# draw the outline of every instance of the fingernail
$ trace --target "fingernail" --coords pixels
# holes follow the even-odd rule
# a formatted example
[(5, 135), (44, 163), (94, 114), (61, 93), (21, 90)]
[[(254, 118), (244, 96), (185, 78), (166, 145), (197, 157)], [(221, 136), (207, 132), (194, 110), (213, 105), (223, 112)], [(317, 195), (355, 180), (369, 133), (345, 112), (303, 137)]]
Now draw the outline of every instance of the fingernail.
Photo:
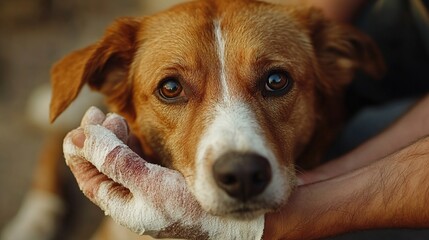
[(79, 148), (83, 148), (86, 137), (82, 129), (76, 129), (78, 130), (74, 130), (72, 134), (72, 139), (71, 139), (73, 144)]

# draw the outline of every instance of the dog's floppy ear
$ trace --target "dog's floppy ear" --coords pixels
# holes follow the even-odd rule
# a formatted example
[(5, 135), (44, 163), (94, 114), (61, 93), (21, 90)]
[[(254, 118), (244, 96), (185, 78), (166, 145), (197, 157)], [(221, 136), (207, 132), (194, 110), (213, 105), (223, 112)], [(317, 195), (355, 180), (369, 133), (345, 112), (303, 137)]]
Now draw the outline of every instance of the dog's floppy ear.
[(72, 53), (55, 64), (51, 72), (52, 95), (50, 107), (50, 119), (52, 123), (70, 104), (78, 95), (85, 82), (89, 84), (91, 88), (101, 92), (107, 96), (107, 101), (114, 101), (119, 110), (130, 102), (125, 99), (119, 99), (129, 97), (126, 93), (130, 88), (130, 84), (128, 81), (128, 73), (136, 48), (136, 39), (141, 23), (138, 18), (120, 18), (113, 23), (107, 30), (103, 38), (97, 43)]
[(369, 37), (350, 26), (344, 25), (330, 20), (325, 17), (320, 9), (309, 8), (301, 12), (301, 18), (309, 31), (309, 33), (319, 65), (326, 79), (330, 81), (330, 85), (344, 86), (350, 83), (356, 70), (362, 70), (371, 77), (377, 79), (382, 77), (385, 71), (385, 67), (382, 56), (377, 46)]

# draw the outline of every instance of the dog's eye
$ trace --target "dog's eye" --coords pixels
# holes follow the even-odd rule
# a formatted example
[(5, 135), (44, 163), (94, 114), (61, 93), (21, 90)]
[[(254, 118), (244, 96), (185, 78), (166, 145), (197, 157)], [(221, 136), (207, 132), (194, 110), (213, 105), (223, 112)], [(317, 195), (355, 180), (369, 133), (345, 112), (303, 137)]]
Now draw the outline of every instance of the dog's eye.
[(265, 91), (267, 95), (281, 95), (286, 93), (290, 88), (292, 82), (290, 77), (288, 73), (280, 71), (269, 73), (265, 81)]
[(179, 81), (173, 78), (171, 78), (164, 80), (161, 84), (159, 90), (159, 95), (163, 98), (167, 100), (169, 100), (174, 99), (182, 95), (183, 89), (183, 88)]
[(283, 89), (287, 87), (289, 83), (289, 77), (284, 74), (280, 73), (273, 73), (268, 76), (265, 87), (267, 91), (278, 91)]

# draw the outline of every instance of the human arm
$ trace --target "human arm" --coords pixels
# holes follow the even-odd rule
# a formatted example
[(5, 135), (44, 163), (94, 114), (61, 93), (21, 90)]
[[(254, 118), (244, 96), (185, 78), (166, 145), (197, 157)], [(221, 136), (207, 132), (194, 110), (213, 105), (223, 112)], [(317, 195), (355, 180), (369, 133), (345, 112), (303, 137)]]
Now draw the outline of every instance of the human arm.
[(429, 135), (429, 94), (421, 100), (405, 114), (382, 132), (371, 139), (367, 141), (350, 152), (315, 169), (300, 176), (302, 184), (325, 180), (367, 165), (384, 157), (400, 149), (425, 136)]
[(317, 239), (356, 230), (397, 227), (410, 228), (429, 227), (429, 209), (426, 205), (429, 201), (429, 137), (425, 137), (398, 151), (372, 164), (341, 176), (325, 181), (298, 187), (285, 207), (278, 212), (265, 215), (265, 239)]
[[(425, 203), (429, 201), (428, 197), (429, 187), (429, 166), (428, 162), (429, 142), (427, 137), (422, 139), (388, 156), (386, 152), (376, 159), (382, 159), (362, 168), (333, 179), (300, 187), (295, 191), (289, 200), (287, 205), (278, 212), (265, 215), (265, 222), (264, 239), (313, 239), (360, 229), (388, 227), (428, 227), (428, 211), (425, 207)], [(75, 165), (88, 164), (80, 172), (69, 163), (81, 187), (87, 196), (99, 205), (100, 199), (94, 199), (94, 188), (84, 183), (90, 182), (88, 173), (92, 165), (82, 158), (81, 160), (68, 156)], [(412, 125), (418, 133), (428, 125), (424, 119), (429, 120), (418, 113), (427, 111), (425, 107), (429, 102), (428, 97), (409, 112), (410, 116), (404, 116), (404, 123), (408, 123), (415, 117), (422, 120), (421, 125)], [(92, 168), (96, 177), (105, 175)], [(401, 135), (401, 131), (392, 126), (394, 133)], [(419, 138), (414, 135), (410, 135), (409, 142)], [(371, 148), (367, 147), (365, 152), (370, 156)], [(90, 154), (84, 157), (90, 160), (94, 156)], [(96, 181), (91, 183), (96, 187), (100, 183)], [(406, 125), (407, 132), (410, 133), (411, 129)], [(390, 141), (391, 135), (387, 135), (386, 139)], [(105, 144), (100, 138), (100, 145)], [(192, 209), (197, 205), (190, 205)], [(86, 132), (90, 135), (94, 132)], [(392, 149), (399, 147), (395, 145)], [(363, 154), (361, 159), (365, 159)], [(157, 192), (152, 192), (156, 196)], [(401, 140), (405, 140), (404, 136)]]

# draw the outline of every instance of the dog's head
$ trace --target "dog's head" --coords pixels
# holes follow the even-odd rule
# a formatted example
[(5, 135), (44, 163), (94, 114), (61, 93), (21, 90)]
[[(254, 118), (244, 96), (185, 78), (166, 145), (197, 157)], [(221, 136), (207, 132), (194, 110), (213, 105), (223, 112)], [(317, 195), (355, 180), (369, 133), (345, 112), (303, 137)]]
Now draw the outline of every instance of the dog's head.
[(373, 75), (377, 75), (382, 65), (377, 49), (369, 39), (353, 29), (326, 20), (318, 10), (276, 5), (254, 1), (237, 0), (233, 1), (206, 1), (187, 3), (150, 17), (140, 18), (121, 18), (114, 23), (98, 43), (73, 53), (56, 64), (52, 71), (53, 94), (51, 105), (51, 120), (55, 119), (77, 96), (82, 86), (87, 83), (94, 89), (105, 94), (108, 104), (113, 110), (126, 117), (133, 133), (139, 138), (146, 157), (158, 160), (165, 166), (178, 170), (183, 174), (191, 190), (203, 208), (213, 214), (240, 217), (253, 217), (276, 208), (286, 201), (295, 184), (294, 162), (299, 158), (319, 129), (327, 126), (329, 116), (321, 116), (331, 105), (335, 96), (352, 78), (353, 73), (358, 67)]

